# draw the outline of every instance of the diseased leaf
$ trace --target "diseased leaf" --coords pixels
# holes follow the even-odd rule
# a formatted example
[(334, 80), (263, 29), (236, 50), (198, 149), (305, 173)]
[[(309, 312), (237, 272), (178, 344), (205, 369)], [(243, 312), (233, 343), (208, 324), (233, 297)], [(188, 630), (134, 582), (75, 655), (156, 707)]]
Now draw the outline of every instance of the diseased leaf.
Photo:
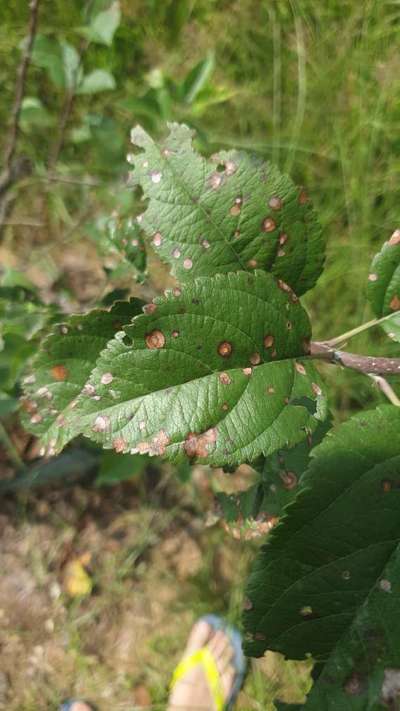
[(320, 443), (331, 426), (331, 420), (329, 416), (325, 421), (319, 422), (315, 430), (293, 447), (280, 449), (267, 457), (261, 457), (252, 465), (259, 475), (259, 480), (245, 491), (235, 494), (217, 493), (216, 498), (222, 511), (224, 518), (228, 524), (236, 524), (229, 529), (235, 537), (240, 537), (246, 539), (256, 538), (269, 532), (278, 522), (280, 517), (284, 512), (285, 507), (295, 499), (304, 487), (303, 481), (305, 473), (309, 464), (313, 447)]
[(137, 218), (148, 235), (160, 256), (172, 266), (173, 272), (181, 282), (199, 276), (243, 270), (263, 269), (272, 272), (291, 286), (297, 294), (302, 294), (314, 285), (323, 268), (324, 256), (324, 244), (320, 227), (305, 191), (297, 189), (289, 178), (280, 174), (274, 166), (244, 152), (231, 151), (220, 153), (208, 160), (195, 152), (192, 146), (192, 132), (184, 125), (170, 124), (170, 135), (160, 146), (139, 126), (132, 130), (131, 141), (141, 151), (128, 157), (133, 166), (132, 182), (140, 185), (149, 201), (146, 212)]
[[(309, 708), (355, 709), (380, 708), (366, 703), (366, 698), (378, 700), (387, 667), (400, 665), (398, 609), (400, 588), (399, 548), (400, 536), (400, 408), (389, 405), (356, 416), (328, 435), (314, 451), (313, 460), (304, 479), (305, 490), (287, 510), (287, 515), (274, 531), (258, 557), (248, 585), (245, 618), (247, 633), (246, 652), (258, 657), (267, 649), (278, 651), (292, 659), (300, 659), (310, 654), (325, 666), (316, 686), (316, 703)], [(361, 678), (359, 690), (352, 681), (354, 671)]]
[(372, 262), (368, 279), (368, 298), (377, 317), (388, 316), (392, 316), (381, 323), (382, 327), (391, 338), (400, 342), (400, 229), (397, 229), (383, 246), (381, 250), (374, 258)]
[(400, 634), (399, 612), (400, 596), (400, 550), (398, 544), (393, 546), (393, 552), (378, 577), (363, 605), (358, 608), (354, 621), (338, 642), (328, 659), (303, 708), (307, 711), (319, 711), (323, 709), (329, 711), (362, 711), (366, 709), (398, 709), (400, 694), (400, 651), (398, 642)]
[[(313, 364), (305, 355), (309, 349), (310, 327), (307, 315), (288, 286), (263, 272), (241, 273), (200, 279), (144, 307), (146, 313), (138, 317), (110, 342), (100, 357), (88, 385), (99, 397), (95, 400), (82, 393), (76, 405), (75, 418), (79, 420), (82, 432), (106, 447), (124, 451), (164, 455), (176, 461), (191, 459), (214, 465), (235, 464), (299, 441), (325, 417), (325, 402)], [(316, 404), (314, 413), (298, 401), (302, 397)]]
[[(40, 437), (44, 448), (49, 455), (61, 450), (74, 435), (75, 427), (73, 409), (77, 397), (84, 387), (100, 353), (117, 331), (141, 310), (142, 301), (133, 298), (128, 302), (117, 302), (109, 311), (97, 309), (85, 315), (72, 315), (42, 342), (40, 349), (32, 363), (32, 372), (24, 380), (25, 395), (22, 401), (25, 428)], [(98, 397), (88, 388), (87, 393), (90, 397)]]
[(285, 507), (295, 499), (304, 486), (304, 476), (309, 464), (313, 449), (322, 441), (331, 426), (331, 418), (327, 417), (325, 421), (319, 423), (315, 431), (293, 447), (279, 450), (259, 463), (255, 468), (260, 472), (265, 495), (262, 510), (267, 511), (269, 515), (280, 515)]
[(117, 214), (110, 216), (101, 216), (89, 228), (99, 250), (104, 254), (110, 254), (117, 255), (135, 268), (137, 280), (143, 281), (145, 277), (147, 265), (147, 257), (143, 238), (143, 234), (138, 225), (132, 217), (126, 218)]

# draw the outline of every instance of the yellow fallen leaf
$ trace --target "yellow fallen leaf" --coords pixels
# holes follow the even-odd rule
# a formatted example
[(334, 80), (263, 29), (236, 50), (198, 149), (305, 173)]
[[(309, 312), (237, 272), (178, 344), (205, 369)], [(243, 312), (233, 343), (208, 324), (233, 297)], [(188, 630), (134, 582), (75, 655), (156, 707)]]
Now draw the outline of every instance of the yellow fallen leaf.
[(67, 593), (71, 597), (83, 597), (91, 594), (92, 588), (92, 581), (90, 577), (79, 559), (75, 559), (70, 561), (66, 566), (64, 574), (64, 587)]

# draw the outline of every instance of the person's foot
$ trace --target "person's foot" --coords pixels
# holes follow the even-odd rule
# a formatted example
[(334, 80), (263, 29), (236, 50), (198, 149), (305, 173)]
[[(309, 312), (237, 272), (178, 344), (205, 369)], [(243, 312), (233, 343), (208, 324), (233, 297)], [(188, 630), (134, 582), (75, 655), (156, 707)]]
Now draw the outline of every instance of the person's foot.
[[(204, 647), (208, 648), (214, 659), (220, 675), (221, 688), (225, 701), (229, 698), (234, 684), (235, 672), (232, 662), (235, 653), (229, 638), (223, 630), (216, 630), (204, 620), (200, 620), (192, 629), (184, 654), (183, 659), (189, 657), (196, 651)], [(202, 665), (198, 664), (193, 668), (181, 679), (174, 684), (169, 700), (168, 711), (215, 711), (215, 704)]]

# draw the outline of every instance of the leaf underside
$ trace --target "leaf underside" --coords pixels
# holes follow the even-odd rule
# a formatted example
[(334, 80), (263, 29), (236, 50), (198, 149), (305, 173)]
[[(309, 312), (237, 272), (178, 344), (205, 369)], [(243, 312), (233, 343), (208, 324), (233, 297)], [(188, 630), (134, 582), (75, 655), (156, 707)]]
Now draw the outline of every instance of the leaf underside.
[(182, 283), (195, 277), (242, 270), (262, 269), (270, 271), (289, 284), (299, 296), (312, 287), (322, 271), (324, 260), (324, 241), (315, 213), (304, 190), (296, 188), (288, 177), (281, 174), (274, 166), (246, 153), (236, 151), (222, 152), (207, 160), (195, 151), (192, 145), (192, 131), (184, 125), (170, 124), (170, 134), (160, 146), (139, 126), (132, 130), (131, 141), (141, 151), (129, 157), (133, 167), (131, 175), (132, 184), (140, 185), (148, 202), (147, 210), (137, 218), (140, 225), (152, 239), (153, 246), (162, 259), (170, 264), (173, 272)]
[(307, 315), (289, 287), (265, 272), (241, 273), (199, 279), (158, 299), (111, 341), (101, 355), (84, 391), (78, 398), (73, 417), (79, 421), (80, 431), (106, 448), (165, 456), (175, 461), (191, 459), (214, 465), (237, 464), (304, 439), (325, 416), (325, 401), (314, 366), (306, 354), (309, 350), (310, 326)]
[(392, 339), (400, 342), (400, 230), (396, 230), (393, 234), (389, 241), (384, 244), (381, 250), (374, 258), (372, 262), (368, 279), (368, 284), (367, 295), (374, 311), (377, 317), (392, 316), (381, 323), (382, 327)]
[(94, 310), (85, 315), (73, 315), (57, 326), (57, 330), (44, 339), (37, 355), (32, 363), (32, 371), (24, 380), (24, 396), (22, 400), (23, 421), (26, 428), (41, 439), (42, 444), (49, 455), (61, 450), (74, 435), (73, 414), (73, 403), (84, 387), (100, 353), (108, 342), (123, 325), (141, 311), (143, 301), (132, 299), (127, 302), (118, 302), (109, 310)]
[(306, 709), (380, 709), (379, 699), (389, 699), (389, 671), (400, 667), (400, 617), (398, 613), (400, 598), (400, 408), (388, 405), (352, 418), (327, 437), (314, 451), (314, 458), (304, 480), (308, 487), (288, 509), (284, 522), (277, 527), (259, 556), (250, 579), (244, 616), (248, 639), (245, 652), (258, 657), (267, 649), (276, 650), (293, 659), (304, 658), (308, 653), (323, 664), (323, 669), (306, 704)]

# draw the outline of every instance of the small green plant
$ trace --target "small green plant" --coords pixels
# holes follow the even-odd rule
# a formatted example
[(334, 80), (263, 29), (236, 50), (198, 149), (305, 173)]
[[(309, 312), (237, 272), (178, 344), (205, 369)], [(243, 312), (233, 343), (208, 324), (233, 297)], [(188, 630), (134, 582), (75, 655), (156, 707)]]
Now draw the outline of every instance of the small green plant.
[[(168, 138), (157, 144), (140, 126), (132, 130), (131, 188), (140, 187), (147, 208), (136, 217), (135, 227), (170, 268), (178, 284), (146, 305), (134, 299), (63, 320), (44, 337), (24, 382), (23, 413), (26, 427), (41, 439), (44, 457), (54, 456), (80, 434), (107, 449), (128, 453), (163, 456), (176, 463), (188, 462), (233, 468), (246, 461), (259, 472), (259, 481), (239, 498), (219, 497), (228, 520), (240, 519), (271, 532), (248, 581), (244, 615), (247, 653), (259, 657), (266, 649), (277, 650), (290, 659), (315, 658), (315, 681), (304, 708), (352, 709), (394, 707), (400, 676), (398, 609), (400, 589), (400, 403), (387, 378), (400, 375), (400, 358), (352, 354), (341, 348), (353, 336), (379, 323), (395, 343), (400, 341), (400, 230), (396, 230), (372, 263), (366, 292), (377, 318), (341, 336), (321, 342), (312, 342), (311, 322), (299, 298), (316, 284), (324, 266), (324, 238), (308, 195), (273, 166), (242, 151), (221, 152), (206, 159), (193, 149), (192, 132), (184, 125), (171, 124)], [(391, 402), (359, 414), (332, 430), (324, 384), (317, 367), (320, 361), (363, 372), (378, 384)]]

